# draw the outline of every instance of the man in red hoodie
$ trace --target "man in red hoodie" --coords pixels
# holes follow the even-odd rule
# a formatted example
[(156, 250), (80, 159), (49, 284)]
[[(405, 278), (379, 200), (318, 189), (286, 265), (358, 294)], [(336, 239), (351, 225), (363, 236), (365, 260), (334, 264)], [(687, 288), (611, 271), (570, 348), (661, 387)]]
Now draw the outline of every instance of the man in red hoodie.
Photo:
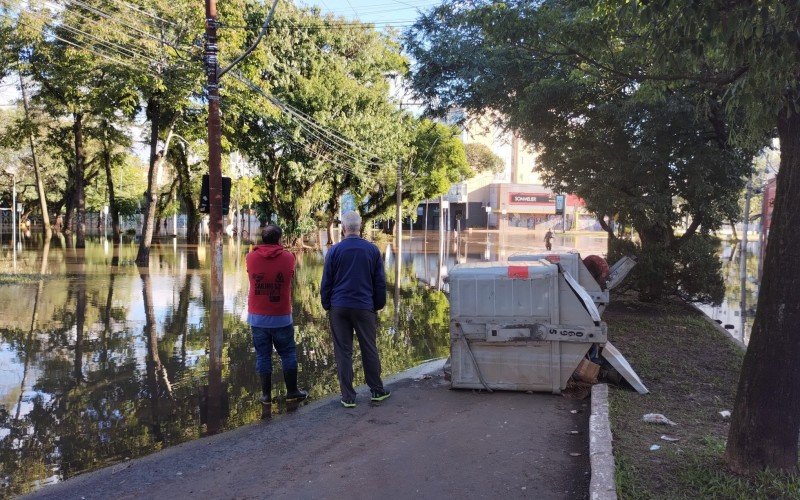
[(292, 313), (292, 300), (291, 287), (295, 269), (295, 256), (280, 246), (281, 230), (277, 225), (267, 225), (262, 232), (262, 245), (258, 246), (247, 255), (246, 262), (250, 286), (248, 298), (248, 322), (252, 329), (253, 341), (256, 352), (256, 369), (260, 377), (262, 388), (261, 402), (268, 405), (271, 401), (272, 350), (274, 346), (280, 357), (287, 391), (286, 401), (306, 399), (307, 393), (297, 388), (297, 362)]

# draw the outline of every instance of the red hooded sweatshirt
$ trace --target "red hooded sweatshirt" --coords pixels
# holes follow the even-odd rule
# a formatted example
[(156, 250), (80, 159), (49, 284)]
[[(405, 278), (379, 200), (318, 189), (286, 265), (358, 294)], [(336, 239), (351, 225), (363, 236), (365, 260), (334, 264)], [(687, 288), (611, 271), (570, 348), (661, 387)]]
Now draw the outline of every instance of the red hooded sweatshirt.
[(280, 316), (291, 314), (292, 310), (291, 286), (295, 270), (295, 257), (280, 245), (274, 244), (266, 244), (258, 246), (247, 255), (246, 262), (249, 279), (248, 312), (261, 315)]

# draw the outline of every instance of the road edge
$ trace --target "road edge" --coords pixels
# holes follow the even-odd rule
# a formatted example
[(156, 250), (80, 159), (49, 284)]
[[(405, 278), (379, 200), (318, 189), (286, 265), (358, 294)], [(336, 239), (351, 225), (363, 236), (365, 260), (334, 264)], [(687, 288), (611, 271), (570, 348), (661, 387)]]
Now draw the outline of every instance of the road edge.
[(591, 476), (589, 489), (590, 499), (595, 500), (617, 500), (615, 478), (615, 467), (612, 443), (613, 439), (610, 426), (608, 402), (608, 384), (594, 384), (591, 390), (591, 412), (589, 420), (589, 436)]

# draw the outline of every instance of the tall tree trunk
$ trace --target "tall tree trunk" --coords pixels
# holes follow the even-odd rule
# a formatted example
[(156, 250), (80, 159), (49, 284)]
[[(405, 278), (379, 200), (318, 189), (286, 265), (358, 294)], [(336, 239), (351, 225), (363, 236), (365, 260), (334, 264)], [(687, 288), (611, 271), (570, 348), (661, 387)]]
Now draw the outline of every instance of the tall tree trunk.
[(66, 236), (65, 243), (67, 248), (73, 248), (71, 236), (72, 232), (72, 218), (75, 206), (74, 166), (70, 166), (68, 169), (68, 178), (66, 183), (65, 208), (65, 214), (63, 218), (63, 226), (62, 231)]
[(187, 226), (186, 240), (188, 245), (195, 245), (199, 243), (199, 215), (197, 210), (197, 206), (192, 195), (191, 177), (188, 159), (188, 152), (185, 145), (178, 145), (174, 148), (175, 156), (174, 164), (178, 178), (177, 194), (182, 204), (187, 217), (186, 227)]
[(738, 473), (749, 474), (765, 469), (796, 471), (798, 460), (798, 433), (800, 429), (800, 332), (800, 301), (796, 296), (800, 285), (800, 246), (800, 168), (800, 114), (785, 110), (778, 121), (781, 155), (773, 212), (755, 318), (739, 381), (735, 405), (725, 453), (725, 458), (730, 468)]
[(334, 174), (334, 182), (332, 188), (332, 194), (328, 204), (328, 212), (329, 220), (327, 226), (327, 246), (334, 245), (333, 234), (333, 230), (339, 209), (340, 197), (338, 191), (338, 183), (337, 183)]
[(640, 237), (642, 248), (638, 267), (640, 268), (639, 299), (645, 302), (654, 302), (659, 300), (664, 296), (667, 273), (673, 262), (668, 258), (671, 252), (672, 228), (657, 225), (636, 229)]
[[(46, 241), (50, 239), (52, 232), (47, 203), (46, 196), (43, 185), (40, 168), (36, 151), (35, 138), (32, 129), (29, 129), (28, 138), (32, 161), (35, 177), (37, 192), (39, 198), (40, 208), (43, 224), (43, 231)], [(20, 87), (22, 96), (25, 115), (29, 123), (31, 119), (26, 88), (22, 77), (20, 73)]]
[(739, 241), (739, 238), (736, 230), (735, 223), (737, 223), (733, 220), (730, 220), (729, 222), (731, 226), (732, 232), (732, 237), (734, 241)]
[(85, 189), (85, 151), (83, 141), (83, 113), (75, 113), (73, 127), (75, 155), (75, 193), (76, 215), (76, 248), (85, 248), (86, 224), (85, 197), (84, 193)]
[(121, 234), (119, 212), (118, 204), (115, 197), (114, 186), (112, 171), (112, 147), (109, 143), (107, 137), (104, 137), (103, 148), (103, 161), (106, 177), (106, 182), (108, 194), (109, 210), (112, 222), (112, 242), (118, 245), (121, 241)]
[(159, 100), (152, 97), (148, 103), (147, 115), (151, 123), (150, 148), (150, 157), (148, 173), (148, 182), (145, 211), (141, 238), (136, 260), (137, 267), (145, 267), (149, 265), (149, 253), (153, 236), (157, 203), (157, 191), (156, 180), (160, 169), (167, 154), (172, 137), (174, 124), (177, 118), (176, 114), (169, 125), (163, 151), (158, 151), (158, 142), (160, 129), (159, 125), (161, 113)]
[(160, 128), (160, 101), (156, 98), (151, 98), (147, 105), (147, 114), (151, 124), (149, 165), (147, 182), (146, 203), (141, 237), (136, 260), (137, 267), (147, 267), (149, 264), (149, 253), (152, 240), (157, 198), (156, 186), (155, 185), (157, 174), (157, 167), (159, 159), (158, 148), (158, 143)]

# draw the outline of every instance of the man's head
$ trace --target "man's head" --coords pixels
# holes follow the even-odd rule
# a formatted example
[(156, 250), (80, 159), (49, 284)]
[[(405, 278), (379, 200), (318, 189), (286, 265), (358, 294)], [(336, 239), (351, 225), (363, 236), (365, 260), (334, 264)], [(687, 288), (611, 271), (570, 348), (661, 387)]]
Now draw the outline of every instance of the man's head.
[(282, 231), (278, 225), (271, 224), (264, 227), (262, 231), (262, 243), (267, 244), (279, 244), (282, 235)]
[(342, 216), (342, 227), (346, 235), (356, 234), (356, 235), (360, 234), (361, 224), (361, 217), (357, 212), (353, 211), (347, 211)]

